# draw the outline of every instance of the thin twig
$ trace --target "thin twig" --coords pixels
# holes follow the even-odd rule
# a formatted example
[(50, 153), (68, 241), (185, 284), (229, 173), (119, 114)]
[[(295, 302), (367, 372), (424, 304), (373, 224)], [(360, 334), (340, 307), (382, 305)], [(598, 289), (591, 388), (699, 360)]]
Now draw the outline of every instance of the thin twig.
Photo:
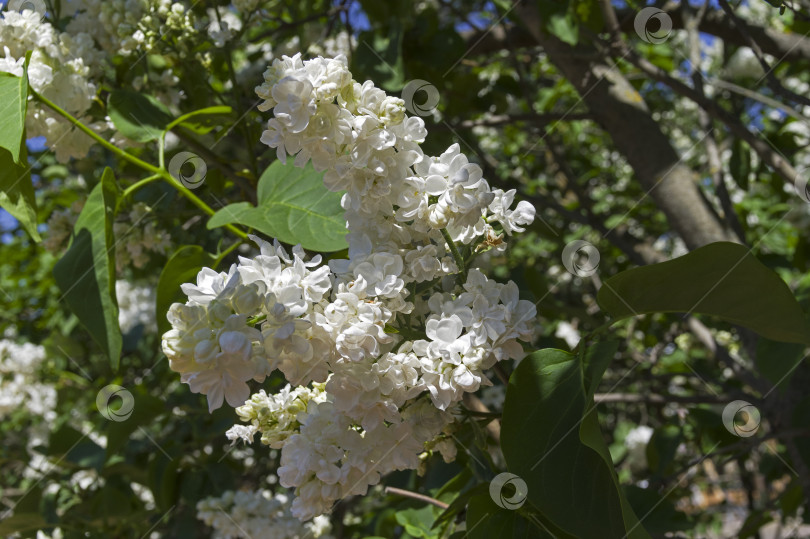
[(444, 503), (429, 496), (399, 488), (386, 486), (385, 489), (385, 494), (390, 494), (397, 495), (428, 503), (440, 508), (444, 510), (448, 508), (449, 504)]

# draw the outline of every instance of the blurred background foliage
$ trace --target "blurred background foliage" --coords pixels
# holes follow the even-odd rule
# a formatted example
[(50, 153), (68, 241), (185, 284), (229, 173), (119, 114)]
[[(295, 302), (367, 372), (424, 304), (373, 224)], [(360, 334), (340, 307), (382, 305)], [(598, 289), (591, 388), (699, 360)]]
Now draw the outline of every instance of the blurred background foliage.
[[(454, 143), (483, 168), (488, 182), (535, 204), (538, 217), (529, 231), (487, 263), (495, 277), (517, 281), (526, 297), (538, 302), (539, 329), (535, 347), (568, 349), (606, 320), (594, 298), (604, 279), (625, 269), (674, 258), (713, 239), (741, 242), (787, 283), (807, 313), (810, 309), (810, 205), (804, 189), (808, 179), (810, 127), (810, 23), (806, 2), (732, 1), (733, 18), (721, 2), (659, 3), (674, 25), (660, 43), (651, 43), (633, 28), (643, 3), (593, 0), (511, 2), (463, 0), (353, 0), (300, 2), (264, 1), (232, 40), (218, 46), (203, 32), (181, 43), (169, 33), (144, 61), (115, 57), (96, 107), (103, 117), (109, 92), (167, 70), (177, 77), (175, 102), (146, 86), (175, 115), (218, 103), (235, 109), (208, 134), (178, 131), (168, 147), (201, 152), (210, 170), (199, 196), (213, 207), (255, 198), (255, 183), (276, 155), (259, 141), (267, 116), (256, 110), (255, 88), (271, 55), (347, 53), (356, 81), (368, 80), (397, 95), (410, 80), (422, 79), (438, 91), (438, 103), (424, 118), (429, 132), (424, 151), (435, 156)], [(279, 455), (260, 445), (231, 448), (223, 434), (237, 419), (229, 407), (209, 415), (204, 396), (192, 394), (167, 367), (154, 318), (125, 331), (121, 367), (116, 371), (62, 302), (51, 271), (67, 238), (53, 239), (54, 211), (75, 212), (108, 165), (124, 186), (140, 180), (140, 171), (97, 146), (84, 158), (61, 164), (38, 141), (28, 141), (41, 231), (52, 250), (33, 242), (14, 220), (3, 215), (0, 329), (7, 340), (41, 344), (47, 352), (38, 379), (56, 388), (56, 414), (45, 419), (20, 408), (3, 416), (0, 450), (0, 511), (13, 507), (13, 516), (0, 522), (0, 536), (58, 527), (69, 537), (205, 536), (211, 531), (196, 519), (196, 501), (227, 490), (267, 488)], [(617, 327), (620, 346), (597, 391), (599, 419), (622, 486), (648, 532), (655, 537), (804, 537), (810, 527), (810, 404), (806, 390), (810, 376), (803, 346), (772, 342), (713, 318), (675, 314), (638, 317)], [(331, 516), (337, 537), (441, 537), (460, 519), (473, 485), (484, 483), (505, 466), (496, 437), (505, 388), (498, 379), (479, 396), (492, 415), (470, 417), (457, 434), (459, 457), (452, 465), (436, 457), (425, 463), (424, 476), (409, 472), (386, 477), (383, 484), (420, 492), (454, 505), (450, 517), (433, 527), (441, 509), (374, 489), (365, 497), (343, 500)], [(124, 207), (142, 203), (151, 208), (145, 221), (170, 237), (172, 246), (199, 245), (208, 253), (222, 252), (233, 242), (222, 229), (205, 230), (200, 211), (164, 184), (153, 183), (138, 191)], [(721, 409), (736, 398), (754, 403), (763, 415), (759, 432), (751, 438), (734, 437), (722, 424)], [(132, 418), (122, 423), (107, 421), (96, 410), (97, 390), (111, 382), (130, 389), (136, 401)], [(150, 252), (145, 263), (120, 265), (117, 278), (154, 289), (172, 248)], [(561, 251), (573, 240), (586, 240), (599, 250), (599, 269), (589, 277), (575, 276), (564, 267)], [(187, 4), (192, 13), (232, 9), (228, 2), (205, 0)], [(132, 220), (122, 211), (119, 256), (124, 258)], [(793, 167), (795, 178), (771, 166), (775, 154)], [(705, 107), (680, 90), (676, 82), (697, 90)], [(137, 153), (154, 160), (155, 146), (146, 142)], [(740, 126), (762, 145), (740, 136)], [(425, 103), (431, 96), (422, 91), (414, 101)], [(765, 74), (759, 52), (772, 69)]]

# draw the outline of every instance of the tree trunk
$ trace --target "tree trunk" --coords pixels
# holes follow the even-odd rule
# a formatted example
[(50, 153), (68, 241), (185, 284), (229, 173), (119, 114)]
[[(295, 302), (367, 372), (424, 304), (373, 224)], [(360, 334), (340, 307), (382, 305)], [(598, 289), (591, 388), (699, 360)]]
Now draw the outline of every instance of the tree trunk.
[[(697, 174), (682, 162), (669, 140), (651, 116), (649, 109), (641, 96), (616, 68), (611, 68), (593, 46), (581, 45), (573, 48), (541, 30), (540, 19), (536, 4), (518, 4), (515, 10), (534, 38), (565, 77), (575, 87), (597, 122), (610, 136), (617, 149), (624, 155), (648, 195), (665, 214), (671, 226), (691, 249), (716, 241), (735, 241), (732, 235), (728, 233), (705, 202), (699, 191)], [(703, 147), (696, 140), (698, 152)]]

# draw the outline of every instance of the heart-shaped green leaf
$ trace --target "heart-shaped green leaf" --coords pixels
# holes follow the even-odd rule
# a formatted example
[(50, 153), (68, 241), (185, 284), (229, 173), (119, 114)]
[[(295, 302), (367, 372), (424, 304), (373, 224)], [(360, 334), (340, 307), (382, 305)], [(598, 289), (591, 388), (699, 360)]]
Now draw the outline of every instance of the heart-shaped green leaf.
[(315, 171), (310, 164), (303, 168), (296, 168), (290, 160), (286, 165), (277, 160), (262, 174), (258, 186), (258, 207), (245, 202), (231, 204), (220, 210), (209, 219), (207, 227), (211, 229), (233, 223), (250, 227), (268, 236), (289, 244), (300, 244), (307, 249), (323, 252), (338, 251), (347, 248), (344, 212), (340, 205), (342, 194), (329, 191), (323, 184), (323, 173)]
[(118, 368), (122, 346), (122, 339), (118, 319), (118, 307), (115, 290), (115, 247), (112, 227), (119, 195), (112, 169), (106, 168), (99, 183), (91, 192), (75, 224), (73, 238), (67, 251), (54, 267), (54, 278), (62, 293), (62, 298), (102, 349), (109, 356), (113, 370)]

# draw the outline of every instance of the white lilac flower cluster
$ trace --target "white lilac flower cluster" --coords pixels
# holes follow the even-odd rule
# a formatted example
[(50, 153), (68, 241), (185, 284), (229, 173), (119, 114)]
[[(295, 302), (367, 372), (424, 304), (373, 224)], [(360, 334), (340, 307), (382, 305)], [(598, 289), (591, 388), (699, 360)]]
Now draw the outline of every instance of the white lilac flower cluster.
[(137, 268), (143, 268), (149, 261), (152, 254), (166, 254), (171, 246), (170, 236), (166, 231), (159, 229), (154, 221), (148, 220), (148, 216), (152, 209), (147, 205), (141, 202), (136, 202), (125, 217), (116, 221), (113, 225), (113, 229), (116, 239), (116, 269), (120, 274), (126, 267), (133, 266)]
[(40, 368), (46, 356), (44, 347), (30, 343), (18, 344), (13, 341), (4, 339), (0, 341), (0, 418), (4, 418), (17, 410), (23, 409), (32, 415), (41, 417), (47, 421), (55, 420), (56, 391), (53, 386), (41, 383), (38, 376)]
[[(173, 327), (162, 339), (171, 367), (193, 391), (206, 394), (212, 410), (227, 401), (248, 425), (236, 425), (227, 436), (251, 441), (259, 432), (263, 443), (281, 449), (280, 482), (297, 490), (291, 513), (304, 520), (328, 511), (339, 498), (363, 493), (392, 470), (418, 469), (427, 451), (435, 450), (452, 459), (456, 448), (448, 438), (453, 408), (465, 394), (491, 384), (484, 372), (498, 361), (523, 358), (522, 342), (531, 340), (536, 307), (520, 298), (516, 283), (498, 284), (473, 266), (477, 252), (504, 248), (504, 235), (522, 231), (534, 218), (534, 207), (523, 201), (510, 210), (515, 192), (491, 189), (478, 166), (468, 161), (455, 144), (439, 157), (425, 156), (420, 147), (427, 133), (422, 119), (405, 115), (404, 103), (372, 85), (353, 81), (344, 57), (303, 62), (298, 55), (275, 60), (257, 92), (264, 100), (259, 109), (274, 111), (262, 140), (277, 150), (280, 161), (294, 154), (298, 167), (311, 160), (330, 190), (345, 191), (342, 201), (348, 228), (349, 258), (322, 265), (320, 255), (308, 259), (299, 245), (290, 254), (278, 244), (251, 237), (261, 247), (259, 256), (241, 259), (226, 273), (203, 268), (194, 284), (182, 285), (189, 302), (173, 305), (167, 315)], [(250, 398), (249, 380), (260, 382), (278, 368), (290, 384), (274, 396), (261, 391)]]
[(82, 32), (90, 33), (109, 56), (129, 56), (140, 50), (145, 52), (153, 50), (168, 32), (177, 41), (176, 45), (184, 50), (193, 36), (199, 29), (193, 13), (184, 3), (170, 0), (76, 0), (69, 5), (74, 12), (66, 30), (73, 33)]
[[(106, 126), (91, 124), (85, 116), (89, 109), (96, 94), (96, 86), (90, 78), (91, 66), (99, 62), (99, 54), (89, 33), (64, 33), (57, 31), (50, 23), (41, 20), (40, 13), (25, 8), (22, 12), (3, 11), (0, 20), (0, 71), (22, 77), (26, 52), (32, 51), (28, 72), (29, 83), (33, 89), (85, 123), (96, 129)], [(44, 136), (60, 162), (65, 162), (71, 158), (85, 156), (93, 140), (78, 133), (72, 124), (35, 102), (30, 102), (26, 119), (27, 137)]]
[(135, 285), (125, 280), (117, 280), (116, 285), (116, 293), (119, 310), (119, 325), (121, 330), (125, 335), (140, 325), (145, 332), (156, 332), (155, 317), (155, 303), (156, 297), (155, 290), (150, 287)]
[(284, 494), (261, 490), (257, 491), (227, 491), (220, 497), (210, 497), (197, 502), (197, 518), (214, 529), (213, 538), (218, 539), (227, 539), (261, 537), (269, 539), (310, 539), (314, 538), (331, 539), (331, 525), (329, 519), (324, 516), (315, 517), (312, 521), (303, 524), (290, 513), (290, 497)]
[(44, 236), (42, 244), (44, 248), (54, 255), (59, 254), (67, 247), (76, 222), (81, 211), (84, 205), (85, 200), (77, 200), (68, 208), (54, 210), (47, 221), (47, 230)]

